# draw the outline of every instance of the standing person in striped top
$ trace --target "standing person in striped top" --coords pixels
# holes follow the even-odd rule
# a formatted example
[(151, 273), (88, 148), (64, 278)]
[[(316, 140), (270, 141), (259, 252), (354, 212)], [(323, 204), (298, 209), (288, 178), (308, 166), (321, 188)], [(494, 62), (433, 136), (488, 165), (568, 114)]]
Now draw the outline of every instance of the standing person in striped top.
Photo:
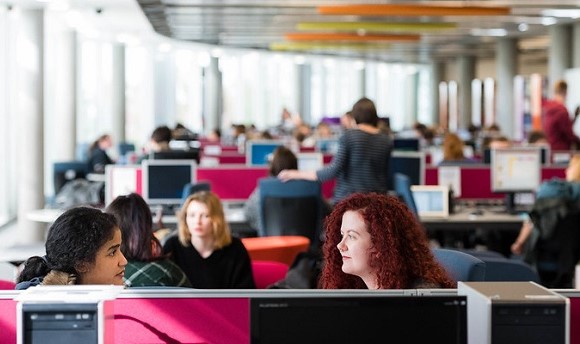
[(356, 123), (356, 128), (346, 130), (339, 139), (339, 147), (330, 165), (317, 171), (284, 170), (277, 176), (282, 180), (298, 179), (315, 180), (322, 182), (336, 178), (336, 185), (332, 203), (336, 203), (351, 194), (357, 192), (370, 192), (387, 193), (387, 184), (389, 165), (392, 148), (392, 142), (388, 135), (382, 133), (377, 126), (379, 119), (374, 103), (370, 99), (362, 98), (354, 104), (351, 114)]

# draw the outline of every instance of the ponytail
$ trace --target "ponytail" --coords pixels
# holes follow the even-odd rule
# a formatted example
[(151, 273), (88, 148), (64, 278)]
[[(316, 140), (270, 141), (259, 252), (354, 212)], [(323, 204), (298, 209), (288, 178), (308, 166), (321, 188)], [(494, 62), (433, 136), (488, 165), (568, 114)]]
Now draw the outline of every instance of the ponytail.
[(17, 283), (28, 281), (32, 280), (33, 278), (46, 276), (51, 270), (50, 266), (45, 257), (33, 256), (26, 260), (24, 264), (24, 268), (20, 274), (17, 279)]

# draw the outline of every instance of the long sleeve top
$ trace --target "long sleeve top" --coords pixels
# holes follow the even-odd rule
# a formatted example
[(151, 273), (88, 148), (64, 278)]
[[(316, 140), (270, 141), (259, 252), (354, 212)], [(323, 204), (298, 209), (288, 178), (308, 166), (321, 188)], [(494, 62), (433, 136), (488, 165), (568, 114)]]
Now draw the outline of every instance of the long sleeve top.
[(392, 148), (392, 141), (385, 133), (371, 134), (358, 129), (346, 130), (343, 135), (339, 138), (339, 147), (330, 165), (322, 169), (317, 171), (317, 178), (322, 182), (336, 178), (336, 184), (334, 192), (333, 200), (334, 204), (352, 193), (357, 192), (373, 192), (386, 193), (388, 184), (389, 166)]

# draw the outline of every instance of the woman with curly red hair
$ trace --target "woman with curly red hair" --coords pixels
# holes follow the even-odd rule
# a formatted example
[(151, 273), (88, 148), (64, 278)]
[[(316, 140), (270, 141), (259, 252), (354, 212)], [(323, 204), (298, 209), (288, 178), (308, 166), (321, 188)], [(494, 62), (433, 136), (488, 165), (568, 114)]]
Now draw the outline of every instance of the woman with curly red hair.
[(331, 214), (326, 220), (326, 238), (323, 249), (325, 262), (320, 281), (320, 287), (326, 289), (403, 289), (426, 288), (455, 288), (456, 284), (435, 259), (429, 247), (427, 236), (413, 215), (403, 203), (396, 198), (376, 193), (355, 193), (338, 203)]

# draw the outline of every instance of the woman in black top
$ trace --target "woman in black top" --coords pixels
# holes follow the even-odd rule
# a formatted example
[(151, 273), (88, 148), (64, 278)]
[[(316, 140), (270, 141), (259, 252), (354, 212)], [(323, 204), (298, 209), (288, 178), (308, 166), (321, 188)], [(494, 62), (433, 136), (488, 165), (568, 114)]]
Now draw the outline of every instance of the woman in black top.
[(250, 257), (240, 239), (233, 237), (225, 218), (222, 205), (218, 197), (210, 192), (202, 191), (189, 196), (182, 208), (179, 215), (179, 221), (178, 236), (170, 237), (164, 245), (163, 250), (184, 271), (194, 288), (215, 289), (255, 289), (255, 284), (253, 278)]

